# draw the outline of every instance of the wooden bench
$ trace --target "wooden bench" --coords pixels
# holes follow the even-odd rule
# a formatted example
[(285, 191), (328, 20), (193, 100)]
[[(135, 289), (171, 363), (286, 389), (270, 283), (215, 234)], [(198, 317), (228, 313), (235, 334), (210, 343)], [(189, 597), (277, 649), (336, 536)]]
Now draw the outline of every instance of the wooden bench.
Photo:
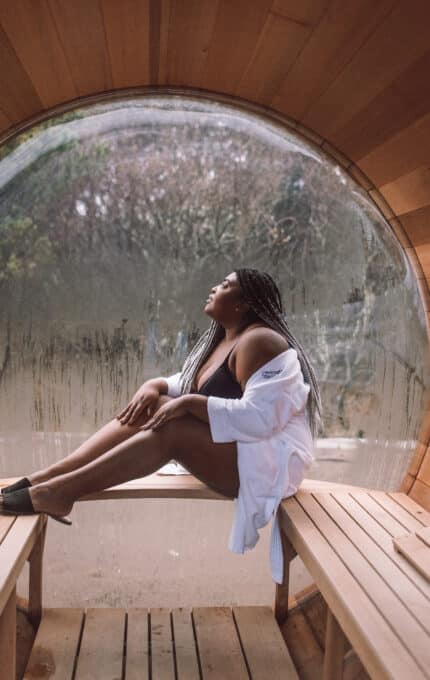
[(15, 517), (0, 514), (0, 678), (15, 680), (16, 666), (16, 583), (19, 575), (27, 560), (29, 561), (29, 584), (28, 615), (33, 625), (37, 627), (41, 619), (42, 607), (42, 565), (47, 519), (46, 515), (38, 515)]
[[(188, 680), (216, 677), (226, 680), (248, 680), (250, 674), (256, 680), (298, 680), (298, 675), (271, 608), (262, 606), (236, 607), (200, 607), (188, 609), (102, 608), (42, 608), (41, 592), (42, 558), (47, 515), (22, 517), (0, 515), (0, 527), (4, 527), (4, 539), (0, 547), (0, 640), (0, 679), (15, 680), (15, 634), (16, 581), (26, 559), (30, 559), (30, 588), (29, 611), (37, 631), (24, 676), (28, 680), (46, 673), (51, 679), (78, 678), (104, 679), (108, 677), (145, 678), (168, 680)], [(213, 491), (191, 475), (165, 476), (155, 474), (82, 497), (78, 501), (131, 498), (178, 498), (232, 500)], [(12, 478), (0, 480), (0, 488), (16, 480)]]
[(284, 500), (279, 509), (285, 561), (284, 583), (277, 588), (276, 610), (275, 614), (279, 624), (283, 624), (288, 614), (287, 604), (290, 562), (296, 555), (300, 556), (318, 587), (328, 607), (327, 614), (323, 676), (324, 680), (334, 680), (342, 677), (345, 646), (348, 639), (371, 678), (398, 680), (430, 678), (430, 582), (409, 560), (396, 549), (396, 539), (430, 526), (430, 514), (407, 495), (399, 492), (386, 492), (352, 487), (348, 490), (334, 489), (330, 491), (306, 488), (304, 484), (294, 496)]
[[(323, 674), (325, 680), (341, 678), (347, 639), (371, 678), (430, 678), (430, 583), (394, 546), (393, 539), (430, 525), (430, 514), (403, 493), (388, 493), (328, 482), (304, 480), (297, 494), (283, 501), (279, 509), (285, 560), (284, 583), (277, 587), (273, 610), (269, 607), (200, 607), (192, 609), (44, 609), (24, 678), (34, 678), (44, 664), (57, 669), (53, 677), (70, 677), (69, 670), (74, 669), (75, 677), (106, 677), (106, 668), (117, 668), (119, 678), (126, 663), (126, 680), (134, 677), (187, 678), (210, 677), (214, 667), (219, 668), (223, 679), (248, 677), (273, 680), (299, 677), (280, 631), (288, 613), (289, 568), (292, 559), (299, 554), (328, 605)], [(17, 577), (26, 559), (30, 559), (30, 587), (29, 610), (35, 625), (40, 620), (42, 561), (46, 516), (14, 517), (0, 516), (3, 537), (0, 548), (0, 657), (11, 671), (5, 678), (13, 678), (14, 648), (12, 644)], [(192, 476), (161, 476), (156, 474), (82, 497), (80, 501), (120, 498), (191, 498), (231, 500), (211, 490)], [(0, 480), (0, 486), (15, 480)]]

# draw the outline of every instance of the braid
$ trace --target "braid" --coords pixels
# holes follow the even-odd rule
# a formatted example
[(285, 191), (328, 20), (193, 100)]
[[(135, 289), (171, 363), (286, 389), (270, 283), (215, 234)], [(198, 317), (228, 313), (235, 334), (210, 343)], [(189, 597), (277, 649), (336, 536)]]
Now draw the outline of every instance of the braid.
[(290, 346), (296, 350), (305, 382), (310, 385), (310, 391), (307, 406), (311, 431), (314, 438), (318, 435), (318, 425), (323, 425), (322, 414), (322, 406), (319, 387), (315, 373), (302, 347), (288, 327), (283, 310), (280, 292), (275, 282), (269, 274), (255, 269), (243, 268), (235, 270), (238, 277), (244, 300), (249, 304), (253, 312), (263, 321), (286, 338)]
[[(276, 283), (268, 273), (249, 268), (235, 269), (244, 301), (248, 303), (255, 317), (263, 321), (270, 327), (287, 339), (289, 346), (296, 350), (305, 382), (310, 385), (310, 390), (307, 405), (310, 428), (314, 439), (318, 433), (318, 426), (323, 424), (320, 391), (315, 373), (303, 349), (288, 327), (283, 311), (281, 295)], [(196, 375), (200, 367), (225, 335), (223, 327), (212, 319), (210, 326), (200, 337), (187, 357), (182, 370), (180, 381), (182, 394), (190, 392)]]

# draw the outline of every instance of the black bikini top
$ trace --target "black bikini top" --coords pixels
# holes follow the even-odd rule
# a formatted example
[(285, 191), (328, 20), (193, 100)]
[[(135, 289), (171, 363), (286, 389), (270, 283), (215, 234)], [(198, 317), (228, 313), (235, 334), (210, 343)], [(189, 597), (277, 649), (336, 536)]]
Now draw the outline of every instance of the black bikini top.
[(207, 379), (196, 393), (208, 396), (215, 396), (227, 398), (241, 398), (243, 394), (241, 386), (233, 376), (228, 366), (228, 360), (231, 353), (235, 346), (234, 345), (219, 368)]

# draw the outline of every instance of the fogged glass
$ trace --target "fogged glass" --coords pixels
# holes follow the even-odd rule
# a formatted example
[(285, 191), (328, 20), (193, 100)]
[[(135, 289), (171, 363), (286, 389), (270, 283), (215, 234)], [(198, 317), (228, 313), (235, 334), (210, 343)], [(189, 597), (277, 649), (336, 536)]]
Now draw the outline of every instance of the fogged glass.
[(411, 460), (428, 394), (429, 379), (428, 350), (423, 308), (410, 265), (389, 226), (363, 192), (341, 168), (316, 148), (280, 126), (234, 108), (196, 98), (143, 96), (83, 107), (50, 119), (22, 133), (0, 148), (0, 304), (1, 326), (0, 363), (0, 476), (16, 476), (42, 468), (72, 452), (80, 442), (119, 412), (146, 378), (178, 371), (191, 347), (211, 321), (202, 311), (210, 288), (240, 265), (268, 270), (281, 287), (288, 325), (307, 353), (319, 380), (324, 411), (324, 427), (316, 446), (316, 460), (308, 477), (397, 490)]

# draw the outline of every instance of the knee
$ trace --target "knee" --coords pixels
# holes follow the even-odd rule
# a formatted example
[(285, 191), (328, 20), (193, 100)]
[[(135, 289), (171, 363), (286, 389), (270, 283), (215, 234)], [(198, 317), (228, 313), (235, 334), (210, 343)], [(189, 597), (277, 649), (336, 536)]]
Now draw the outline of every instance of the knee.
[(189, 426), (188, 422), (190, 418), (187, 416), (176, 418), (166, 421), (156, 432), (160, 435), (160, 440), (165, 451), (170, 453), (172, 457), (181, 456), (187, 445), (187, 430)]

